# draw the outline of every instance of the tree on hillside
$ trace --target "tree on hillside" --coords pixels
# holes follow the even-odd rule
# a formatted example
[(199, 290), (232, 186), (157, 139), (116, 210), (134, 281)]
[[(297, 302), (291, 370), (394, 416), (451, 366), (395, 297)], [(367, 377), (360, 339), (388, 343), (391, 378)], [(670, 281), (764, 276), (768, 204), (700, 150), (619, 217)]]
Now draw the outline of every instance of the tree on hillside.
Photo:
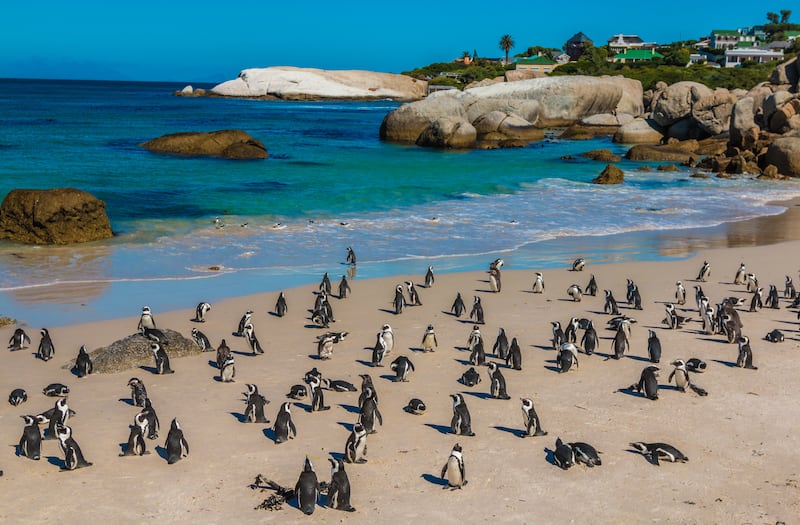
[(505, 63), (508, 63), (509, 52), (515, 45), (513, 38), (508, 34), (502, 36), (499, 42), (499, 46), (505, 53)]
[(780, 23), (788, 23), (790, 17), (792, 12), (791, 10), (785, 10), (785, 9), (780, 11), (781, 16)]
[(777, 13), (771, 12), (767, 12), (766, 16), (769, 22), (773, 24), (778, 24), (779, 22), (779, 17)]

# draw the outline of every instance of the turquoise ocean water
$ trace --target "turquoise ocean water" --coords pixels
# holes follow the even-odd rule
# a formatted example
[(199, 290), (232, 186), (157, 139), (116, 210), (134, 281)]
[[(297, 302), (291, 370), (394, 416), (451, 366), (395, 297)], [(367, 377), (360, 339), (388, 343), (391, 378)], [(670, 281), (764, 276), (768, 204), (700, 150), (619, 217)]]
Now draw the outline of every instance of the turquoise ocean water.
[[(635, 172), (637, 164), (621, 162), (627, 180), (622, 186), (600, 187), (588, 183), (605, 165), (587, 160), (560, 161), (560, 157), (603, 147), (622, 154), (627, 149), (608, 140), (564, 141), (552, 138), (522, 149), (459, 152), (441, 151), (383, 143), (377, 137), (382, 118), (398, 104), (391, 102), (285, 102), (173, 97), (172, 92), (183, 85), (159, 83), (0, 80), (0, 198), (13, 188), (78, 187), (104, 199), (116, 237), (109, 241), (69, 247), (31, 247), (0, 241), (0, 313), (40, 326), (136, 315), (143, 303), (161, 311), (192, 306), (198, 301), (281, 289), (318, 281), (325, 270), (337, 278), (348, 269), (342, 265), (349, 245), (359, 255), (356, 279), (410, 273), (423, 275), (429, 264), (438, 272), (484, 269), (489, 261), (502, 255), (509, 269), (538, 269), (565, 266), (578, 254), (597, 262), (659, 258), (671, 253), (670, 246), (710, 234), (701, 230), (753, 217), (780, 213), (785, 209), (765, 203), (800, 196), (800, 184), (689, 177), (690, 172)], [(264, 161), (233, 161), (153, 155), (137, 145), (165, 133), (241, 128), (264, 142), (272, 157)], [(214, 226), (218, 216), (225, 227)]]

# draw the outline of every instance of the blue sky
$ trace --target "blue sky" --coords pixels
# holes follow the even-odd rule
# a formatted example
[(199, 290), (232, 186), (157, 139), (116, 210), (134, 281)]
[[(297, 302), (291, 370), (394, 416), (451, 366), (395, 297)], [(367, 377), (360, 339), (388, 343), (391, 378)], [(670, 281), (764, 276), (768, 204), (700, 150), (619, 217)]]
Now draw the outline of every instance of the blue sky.
[[(276, 65), (399, 72), (434, 62), (448, 61), (474, 49), (482, 56), (502, 56), (498, 43), (502, 35), (510, 34), (516, 42), (512, 55), (534, 45), (558, 47), (579, 30), (600, 44), (619, 32), (638, 34), (647, 41), (667, 42), (700, 37), (715, 28), (733, 28), (764, 23), (766, 12), (792, 8), (793, 1), (694, 1), (648, 2), (628, 0), (609, 2), (557, 2), (545, 4), (528, 0), (396, 3), (353, 1), (338, 2), (309, 0), (292, 2), (242, 1), (160, 1), (104, 2), (36, 0), (4, 2), (0, 24), (0, 77), (218, 82), (235, 77), (241, 69)], [(800, 5), (789, 19), (800, 24)]]

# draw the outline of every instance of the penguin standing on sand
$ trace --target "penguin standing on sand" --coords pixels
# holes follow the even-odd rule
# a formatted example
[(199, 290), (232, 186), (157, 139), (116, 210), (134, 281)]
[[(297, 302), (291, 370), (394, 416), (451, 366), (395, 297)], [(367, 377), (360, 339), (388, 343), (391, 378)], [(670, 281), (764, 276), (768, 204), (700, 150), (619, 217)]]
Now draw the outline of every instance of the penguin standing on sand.
[(543, 278), (543, 274), (540, 272), (536, 272), (534, 281), (532, 287), (532, 292), (539, 294), (544, 293), (545, 289), (545, 284)]
[(583, 292), (580, 286), (576, 284), (571, 284), (567, 290), (567, 294), (572, 298), (573, 302), (581, 302)]
[(381, 336), (385, 344), (386, 350), (386, 354), (390, 354), (394, 349), (395, 344), (394, 335), (392, 327), (388, 324), (384, 324), (382, 327)]
[(408, 382), (408, 374), (416, 368), (408, 357), (401, 355), (396, 358), (391, 364), (390, 366), (396, 375), (393, 381), (398, 382)]
[(319, 494), (319, 486), (317, 477), (312, 464), (308, 457), (306, 456), (303, 469), (295, 486), (295, 492), (300, 510), (307, 515), (313, 514)]
[(25, 456), (33, 460), (40, 460), (41, 444), (42, 438), (38, 423), (35, 417), (29, 415), (21, 416), (25, 423), (22, 435), (20, 439), (17, 451), (17, 455)]
[[(377, 392), (371, 377), (369, 374), (362, 374), (358, 377), (362, 377), (361, 392), (358, 402), (359, 410), (363, 405), (364, 402), (369, 395), (373, 395), (372, 396), (377, 404), (378, 399)], [(366, 389), (371, 389), (371, 393)]]
[(588, 323), (584, 333), (581, 340), (581, 345), (587, 355), (591, 355), (597, 350), (599, 339), (596, 331), (591, 320)]
[(585, 294), (593, 297), (596, 296), (598, 288), (594, 274), (590, 274), (590, 278), (585, 290)]
[(480, 366), (485, 364), (486, 359), (485, 350), (482, 337), (478, 330), (474, 330), (471, 334), (469, 343), (471, 351), (469, 360), (471, 365)]
[(795, 299), (797, 295), (797, 292), (790, 276), (787, 275), (785, 281), (784, 298), (791, 299)]
[(273, 427), (274, 435), (274, 444), (280, 444), (285, 442), (289, 439), (293, 439), (297, 434), (296, 427), (292, 419), (291, 410), (290, 412), (291, 403), (287, 402), (283, 402), (280, 408)]
[(736, 365), (738, 367), (757, 370), (757, 367), (753, 366), (753, 356), (750, 344), (750, 340), (748, 336), (741, 336), (738, 342), (738, 355)]
[(535, 410), (533, 401), (529, 398), (520, 398), (522, 403), (523, 423), (525, 429), (521, 437), (534, 437), (547, 435), (547, 432), (542, 429), (540, 420)]
[(28, 347), (31, 343), (31, 339), (25, 332), (22, 328), (17, 328), (12, 335), (9, 341), (8, 348), (11, 351), (17, 351)]
[(654, 330), (649, 330), (648, 344), (647, 349), (650, 360), (653, 363), (659, 363), (661, 355), (661, 344)]
[(264, 354), (264, 351), (258, 339), (254, 330), (254, 326), (249, 322), (245, 327), (245, 336), (251, 349), (253, 355)]
[(501, 274), (499, 269), (495, 268), (489, 270), (489, 278), (490, 288), (492, 292), (497, 293), (501, 292)]
[(659, 368), (651, 365), (644, 368), (642, 371), (639, 382), (629, 387), (632, 390), (642, 393), (647, 398), (651, 400), (658, 400), (658, 382), (657, 380)]
[(321, 385), (321, 380), (319, 376), (313, 375), (307, 375), (305, 380), (309, 387), (310, 391), (311, 403), (310, 412), (330, 410), (330, 406), (326, 406), (324, 403), (324, 397)]
[(493, 346), (492, 351), (496, 357), (502, 360), (506, 360), (509, 352), (509, 343), (507, 337), (503, 328), (501, 327), (495, 342)]
[(171, 423), (170, 429), (165, 444), (167, 455), (168, 464), (172, 464), (189, 455), (189, 446), (187, 441), (176, 417), (174, 418)]
[(382, 427), (382, 417), (376, 401), (374, 389), (371, 387), (366, 387), (364, 391), (364, 399), (360, 406), (359, 421), (364, 427), (368, 434), (372, 434), (377, 432), (375, 425), (376, 420)]
[(131, 399), (133, 406), (141, 407), (145, 407), (145, 401), (147, 398), (147, 392), (144, 383), (138, 378), (134, 377), (129, 380), (127, 384), (131, 390)]
[(372, 358), (371, 362), (371, 366), (376, 367), (383, 367), (382, 362), (386, 352), (386, 344), (382, 336), (382, 332), (378, 332), (376, 342), (373, 348)]
[(621, 315), (616, 301), (611, 290), (604, 290), (605, 295), (604, 312), (611, 315)]
[(59, 440), (60, 447), (65, 456), (65, 466), (63, 470), (74, 470), (78, 468), (88, 467), (93, 464), (90, 462), (86, 461), (78, 444), (72, 436), (72, 430), (69, 426), (59, 425), (56, 428), (57, 436)]
[(435, 279), (432, 266), (428, 266), (428, 268), (424, 279), (425, 287), (428, 288), (432, 287), (434, 283)]
[(268, 419), (265, 417), (264, 408), (270, 402), (263, 396), (259, 392), (256, 384), (246, 384), (247, 391), (243, 393), (246, 397), (245, 402), (246, 406), (244, 414), (244, 418), (246, 422), (255, 423), (269, 423)]
[(516, 337), (513, 337), (509, 347), (509, 351), (506, 360), (506, 365), (510, 367), (515, 370), (522, 370), (522, 354)]
[(691, 389), (700, 396), (704, 396), (708, 395), (704, 389), (692, 383), (689, 374), (686, 364), (683, 360), (679, 359), (671, 363), (674, 368), (669, 377), (668, 382), (672, 382), (673, 378), (679, 391), (685, 392), (687, 387)]
[(345, 449), (345, 458), (348, 463), (366, 463), (367, 445), (367, 431), (361, 423), (356, 423), (353, 427), (351, 433), (346, 442)]
[(421, 346), (422, 346), (424, 352), (434, 352), (438, 348), (438, 344), (433, 324), (429, 324), (422, 338)]
[(331, 295), (332, 287), (328, 272), (325, 272), (323, 276), (322, 280), (319, 286), (319, 291), (323, 292), (328, 295)]
[(779, 309), (779, 296), (777, 288), (773, 283), (769, 287), (769, 292), (765, 304), (767, 308), (774, 309)]
[(612, 357), (615, 359), (621, 359), (622, 356), (629, 351), (630, 346), (629, 341), (624, 329), (623, 324), (620, 324), (615, 335), (612, 345), (613, 355)]
[(191, 334), (193, 339), (198, 346), (202, 352), (212, 351), (213, 348), (207, 336), (200, 331), (196, 328), (192, 328)]
[(452, 489), (460, 489), (467, 484), (466, 474), (462, 451), (462, 447), (456, 442), (451, 452), (446, 463), (442, 469), (441, 478), (447, 480), (448, 487)]
[(81, 378), (92, 373), (93, 371), (93, 364), (88, 352), (87, 351), (85, 345), (81, 345), (75, 364), (74, 369), (78, 377)]
[(252, 310), (247, 310), (243, 315), (239, 322), (237, 331), (232, 334), (237, 337), (243, 337), (245, 328), (247, 324), (251, 324), (251, 320), (253, 312)]
[(220, 370), (220, 381), (224, 383), (233, 382), (235, 375), (235, 360), (233, 354), (230, 354), (225, 360)]
[(138, 323), (137, 330), (141, 331), (143, 329), (155, 329), (156, 325), (155, 321), (149, 306), (143, 306), (141, 314), (140, 319)]
[(490, 362), (488, 365), (491, 383), (490, 390), (490, 394), (492, 398), (506, 400), (510, 399), (506, 389), (506, 380), (495, 362)]
[(461, 295), (460, 292), (458, 292), (450, 311), (457, 317), (461, 317), (466, 310), (466, 308)]
[(733, 284), (740, 285), (745, 284), (746, 274), (746, 270), (745, 263), (742, 262), (736, 272), (733, 282)]
[(705, 260), (699, 271), (696, 280), (701, 282), (705, 282), (710, 277), (711, 273), (711, 269), (710, 264)]
[(686, 299), (686, 291), (682, 281), (677, 281), (676, 284), (675, 298), (678, 305), (685, 305)]
[(154, 353), (156, 373), (160, 375), (175, 373), (170, 367), (169, 357), (166, 352), (159, 343), (153, 342), (151, 345), (151, 351)]
[(45, 327), (40, 330), (41, 335), (41, 339), (38, 347), (37, 356), (44, 361), (49, 361), (53, 356), (55, 352), (54, 346), (48, 331)]
[(414, 306), (418, 306), (422, 305), (419, 295), (415, 286), (412, 281), (405, 281), (409, 297), (408, 303)]
[(338, 286), (338, 295), (339, 299), (345, 299), (351, 291), (351, 289), (348, 281), (346, 275), (343, 274)]
[(395, 289), (395, 296), (393, 300), (394, 311), (396, 315), (400, 315), (403, 311), (406, 306), (406, 302), (405, 298), (403, 294), (403, 290), (402, 285), (397, 285)]
[(59, 425), (64, 426), (66, 425), (70, 417), (70, 410), (67, 403), (67, 398), (66, 397), (58, 399), (55, 404), (49, 419), (47, 432), (44, 438), (46, 440), (52, 440), (58, 438), (57, 429)]
[(335, 509), (354, 513), (356, 509), (351, 506), (350, 501), (350, 483), (342, 459), (328, 458), (332, 465), (331, 474), (331, 481), (329, 485), (326, 500), (326, 506), (330, 508), (334, 508), (334, 502), (336, 505)]
[(281, 317), (285, 316), (288, 311), (287, 303), (284, 292), (280, 292), (277, 300), (275, 305), (274, 312), (276, 316)]
[(230, 348), (227, 344), (225, 339), (222, 339), (221, 342), (216, 351), (216, 359), (217, 367), (221, 370), (223, 365), (226, 360), (232, 353)]
[(205, 316), (212, 307), (211, 303), (205, 302), (200, 302), (196, 307), (196, 313), (195, 317), (192, 321), (203, 323), (205, 322)]
[(469, 315), (470, 319), (474, 319), (477, 324), (485, 324), (484, 317), (484, 311), (482, 306), (480, 296), (474, 296), (473, 305)]
[(559, 346), (556, 362), (559, 369), (559, 373), (564, 373), (569, 371), (573, 366), (577, 369), (579, 365), (578, 360), (578, 354), (577, 347), (572, 343), (564, 343)]
[(552, 328), (553, 339), (552, 340), (553, 349), (557, 351), (565, 341), (565, 334), (563, 330), (559, 321), (551, 322)]
[(145, 437), (147, 430), (147, 419), (140, 413), (134, 417), (134, 422), (131, 426), (129, 436), (125, 450), (119, 456), (141, 456), (147, 454)]
[(471, 417), (469, 411), (462, 394), (458, 393), (456, 394), (451, 394), (453, 401), (453, 416), (450, 427), (453, 434), (468, 436), (475, 436), (475, 434), (471, 428)]

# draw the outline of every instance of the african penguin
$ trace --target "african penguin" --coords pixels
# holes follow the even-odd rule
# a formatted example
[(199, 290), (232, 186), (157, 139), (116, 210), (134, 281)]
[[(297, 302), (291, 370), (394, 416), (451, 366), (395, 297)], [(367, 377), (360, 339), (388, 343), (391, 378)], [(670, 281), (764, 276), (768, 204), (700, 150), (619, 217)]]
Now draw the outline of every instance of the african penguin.
[(368, 434), (373, 434), (377, 432), (375, 425), (376, 420), (382, 427), (382, 416), (378, 407), (374, 391), (370, 386), (365, 389), (365, 396), (364, 400), (360, 406), (359, 421), (364, 427)]
[(343, 274), (338, 286), (338, 299), (346, 299), (351, 290), (349, 283), (346, 276)]
[(160, 375), (175, 373), (170, 367), (169, 358), (166, 352), (159, 343), (153, 342), (151, 345), (151, 351), (154, 353), (156, 373)]
[(734, 281), (733, 279), (733, 284), (740, 285), (745, 284), (746, 270), (745, 263), (741, 262), (739, 267), (735, 274)]
[(677, 281), (676, 284), (675, 299), (677, 304), (684, 305), (686, 301), (686, 291), (682, 281)]
[(396, 375), (393, 381), (398, 382), (407, 382), (410, 371), (414, 371), (415, 369), (414, 365), (408, 357), (400, 355), (390, 365), (391, 370), (395, 371)]
[(280, 292), (274, 308), (274, 312), (276, 316), (281, 317), (285, 316), (288, 311), (287, 303), (284, 292)]
[(575, 452), (569, 444), (563, 442), (560, 437), (556, 439), (555, 448), (553, 452), (553, 458), (554, 464), (564, 470), (568, 469), (575, 464)]
[(326, 498), (326, 506), (330, 508), (334, 508), (334, 503), (336, 504), (335, 509), (354, 513), (356, 509), (351, 506), (350, 501), (350, 483), (342, 459), (328, 458), (332, 465), (331, 474), (331, 481), (328, 486), (328, 490)]
[(229, 354), (223, 363), (222, 368), (221, 366), (219, 377), (220, 377), (220, 381), (226, 383), (234, 381), (235, 373), (235, 360), (233, 354)]
[(164, 448), (166, 448), (168, 464), (172, 464), (189, 455), (189, 446), (187, 441), (176, 417), (174, 418), (171, 423), (170, 429), (168, 433)]
[(569, 445), (573, 451), (576, 464), (582, 463), (591, 468), (593, 467), (603, 465), (599, 456), (600, 453), (592, 446), (583, 442), (574, 442), (569, 444)]
[(194, 322), (198, 322), (203, 323), (205, 322), (205, 316), (212, 307), (211, 303), (205, 302), (200, 302), (196, 307)]
[(328, 295), (332, 294), (331, 293), (332, 287), (328, 272), (325, 272), (321, 281), (318, 287), (319, 291), (323, 292)]
[(270, 421), (265, 417), (264, 410), (265, 406), (271, 402), (258, 392), (257, 384), (246, 384), (247, 391), (243, 393), (246, 397), (245, 402), (246, 406), (244, 414), (244, 418), (245, 422), (258, 423), (267, 423)]
[(699, 271), (696, 280), (701, 282), (705, 282), (709, 278), (711, 273), (711, 269), (710, 264), (705, 260)]
[(147, 392), (144, 383), (139, 379), (134, 377), (129, 380), (127, 384), (131, 390), (131, 401), (133, 406), (141, 407), (145, 407), (145, 401), (147, 398)]
[(79, 378), (85, 377), (93, 372), (93, 363), (89, 354), (86, 349), (85, 345), (81, 345), (80, 349), (73, 368)]
[(461, 375), (460, 381), (466, 386), (471, 387), (476, 385), (481, 382), (480, 374), (476, 371), (474, 367), (471, 367)]
[(158, 439), (158, 433), (160, 429), (160, 423), (155, 410), (152, 405), (150, 398), (145, 398), (144, 406), (140, 413), (148, 421), (147, 439)]
[(577, 257), (573, 262), (572, 267), (572, 271), (582, 271), (587, 263), (583, 257)]
[(9, 396), (8, 401), (12, 406), (17, 406), (23, 402), (27, 401), (27, 394), (25, 390), (20, 388), (12, 390)]
[(348, 246), (347, 248), (347, 252), (346, 263), (350, 265), (356, 265), (356, 255), (353, 249), (353, 248)]
[(652, 363), (659, 363), (661, 355), (661, 344), (654, 330), (649, 330), (648, 344), (647, 349), (649, 358)]
[(471, 428), (471, 417), (469, 411), (462, 394), (459, 393), (450, 395), (453, 400), (453, 416), (450, 427), (453, 434), (468, 436), (475, 436), (475, 434)]
[(22, 416), (25, 423), (24, 429), (17, 448), (17, 455), (25, 456), (33, 460), (40, 460), (41, 444), (42, 438), (38, 423), (35, 417), (28, 415)]
[(583, 292), (580, 286), (576, 284), (571, 284), (568, 288), (566, 293), (572, 298), (573, 302), (581, 302)]
[(596, 331), (592, 322), (590, 320), (581, 339), (581, 345), (587, 355), (591, 355), (597, 350), (599, 339)]
[(55, 352), (54, 346), (48, 330), (45, 327), (40, 330), (41, 335), (41, 339), (38, 348), (37, 355), (41, 360), (45, 361), (49, 361), (53, 356)]
[(630, 446), (641, 453), (653, 464), (659, 466), (659, 459), (665, 459), (671, 462), (686, 462), (690, 459), (673, 446), (665, 443), (654, 443), (635, 442), (630, 444)]
[(535, 410), (533, 401), (529, 398), (520, 398), (522, 405), (521, 405), (523, 416), (523, 424), (525, 428), (524, 432), (521, 435), (521, 437), (534, 437), (547, 435), (547, 432), (542, 429), (540, 420)]
[(436, 336), (433, 325), (429, 324), (426, 329), (423, 335), (421, 343), (422, 348), (424, 352), (435, 352), (438, 346), (438, 342)]
[(500, 327), (498, 335), (492, 349), (492, 351), (496, 357), (502, 360), (506, 360), (509, 352), (509, 343), (507, 337), (503, 328)]
[(490, 394), (492, 398), (506, 400), (511, 399), (507, 392), (505, 379), (496, 362), (490, 362), (488, 365), (491, 384), (490, 385)]
[(598, 288), (594, 274), (590, 274), (590, 279), (586, 287), (585, 291), (586, 295), (592, 296), (592, 297), (596, 296)]
[(647, 399), (654, 400), (658, 400), (658, 382), (657, 380), (659, 368), (651, 365), (644, 368), (641, 373), (639, 383), (630, 386), (629, 389), (643, 394)]
[(419, 295), (415, 286), (412, 281), (405, 281), (405, 283), (409, 297), (409, 304), (414, 306), (418, 306), (422, 305)]
[(210, 351), (214, 350), (207, 336), (200, 331), (196, 328), (192, 328), (191, 334), (193, 339), (198, 346), (202, 352)]
[(150, 309), (148, 306), (143, 306), (139, 322), (137, 328), (140, 332), (143, 329), (156, 329), (156, 324), (154, 318)]
[(30, 337), (28, 336), (22, 328), (16, 328), (9, 341), (8, 349), (12, 351), (17, 351), (28, 347), (31, 343)]
[(231, 334), (237, 337), (243, 337), (245, 328), (247, 324), (250, 324), (253, 312), (252, 310), (247, 310), (243, 315), (239, 322), (237, 331)]
[(424, 280), (425, 287), (428, 288), (432, 287), (435, 279), (432, 266), (428, 266), (428, 267)]
[(253, 355), (264, 354), (264, 351), (257, 337), (255, 332), (254, 327), (250, 322), (245, 327), (244, 333), (250, 347)]
[(42, 393), (46, 396), (50, 397), (65, 396), (70, 393), (69, 387), (63, 384), (59, 383), (52, 383), (43, 388)]
[(452, 489), (460, 489), (467, 484), (462, 448), (457, 442), (451, 451), (447, 461), (442, 469), (441, 478), (447, 481), (447, 485)]
[(540, 272), (536, 272), (534, 281), (532, 287), (532, 292), (537, 294), (544, 293), (545, 289), (545, 284), (543, 278), (543, 274)]
[(297, 431), (291, 415), (291, 403), (285, 401), (281, 406), (275, 420), (273, 428), (274, 436), (274, 444), (280, 444), (285, 442), (289, 439), (293, 439), (297, 435)]
[(319, 495), (319, 486), (317, 477), (310, 459), (306, 456), (303, 469), (295, 486), (295, 492), (300, 510), (307, 515), (313, 514)]
[(612, 290), (604, 290), (605, 295), (604, 312), (608, 314), (615, 315), (620, 315), (617, 303), (613, 296)]
[(92, 463), (86, 461), (78, 444), (72, 436), (72, 429), (68, 426), (60, 424), (56, 427), (57, 436), (59, 440), (60, 447), (65, 456), (65, 466), (63, 470), (73, 470), (84, 467), (90, 467)]
[(145, 436), (147, 432), (147, 419), (143, 414), (139, 413), (134, 418), (134, 422), (131, 426), (129, 436), (125, 450), (119, 456), (141, 456), (147, 454)]
[(510, 367), (515, 370), (522, 370), (522, 355), (521, 350), (516, 337), (513, 337), (509, 347), (509, 352), (506, 358), (506, 365)]
[(742, 336), (738, 342), (739, 351), (736, 363), (737, 368), (738, 367), (756, 370), (758, 368), (753, 365), (753, 356), (750, 344), (750, 340), (748, 336)]
[(363, 425), (359, 422), (354, 425), (350, 435), (346, 441), (345, 450), (345, 458), (348, 463), (363, 463), (367, 462), (366, 456), (367, 452), (367, 444), (366, 442), (367, 432)]
[(323, 389), (321, 387), (321, 379), (317, 376), (307, 376), (305, 380), (310, 389), (311, 404), (309, 412), (330, 410), (330, 406), (326, 406), (324, 403)]
[(412, 398), (407, 405), (405, 409), (408, 413), (416, 415), (421, 415), (426, 411), (426, 407), (425, 403), (421, 400), (417, 398)]
[(405, 298), (403, 294), (403, 290), (402, 285), (397, 285), (395, 289), (395, 296), (393, 300), (394, 312), (397, 315), (401, 314), (406, 306), (406, 302)]

